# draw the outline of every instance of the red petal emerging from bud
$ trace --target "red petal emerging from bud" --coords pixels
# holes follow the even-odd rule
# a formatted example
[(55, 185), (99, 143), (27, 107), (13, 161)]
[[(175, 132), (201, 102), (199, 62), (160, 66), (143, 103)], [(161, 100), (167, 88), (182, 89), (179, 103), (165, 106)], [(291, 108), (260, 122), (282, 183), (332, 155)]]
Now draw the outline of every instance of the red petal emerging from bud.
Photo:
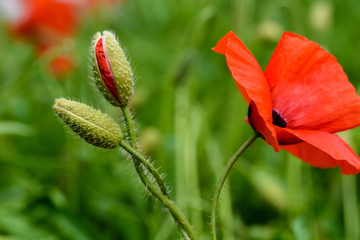
[(101, 75), (101, 77), (105, 85), (114, 98), (116, 98), (119, 102), (119, 96), (117, 90), (116, 92), (116, 87), (113, 74), (112, 73), (110, 64), (106, 57), (106, 54), (104, 50), (103, 41), (102, 37), (100, 37), (97, 42), (95, 48), (96, 59), (98, 68)]

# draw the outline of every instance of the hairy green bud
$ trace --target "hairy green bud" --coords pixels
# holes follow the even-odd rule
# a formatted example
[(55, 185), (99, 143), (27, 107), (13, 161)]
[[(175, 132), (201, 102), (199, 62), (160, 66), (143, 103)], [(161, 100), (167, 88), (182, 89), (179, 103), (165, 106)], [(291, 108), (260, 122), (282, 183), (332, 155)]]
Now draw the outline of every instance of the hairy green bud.
[(58, 98), (53, 107), (59, 117), (76, 133), (82, 138), (89, 143), (95, 146), (103, 148), (109, 149), (117, 147), (122, 139), (122, 134), (119, 126), (115, 122), (115, 121), (106, 114), (89, 106), (85, 104), (62, 98)]
[(102, 35), (98, 32), (94, 37), (91, 47), (91, 55), (93, 77), (98, 88), (105, 98), (114, 106), (126, 106), (131, 100), (134, 92), (133, 83), (133, 74), (129, 63), (114, 34), (108, 31), (104, 31)]

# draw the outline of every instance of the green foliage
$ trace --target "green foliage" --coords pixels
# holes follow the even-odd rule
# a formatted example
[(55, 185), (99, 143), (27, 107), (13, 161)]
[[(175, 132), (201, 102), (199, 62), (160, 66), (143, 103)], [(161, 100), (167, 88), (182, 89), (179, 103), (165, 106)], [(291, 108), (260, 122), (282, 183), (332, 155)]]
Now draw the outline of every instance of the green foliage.
[[(165, 176), (176, 203), (189, 217), (202, 239), (209, 239), (209, 212), (215, 184), (226, 161), (253, 132), (244, 119), (247, 115), (247, 108), (236, 87), (222, 57), (210, 50), (224, 34), (232, 30), (242, 39), (258, 60), (261, 66), (265, 67), (283, 31), (293, 31), (317, 42), (336, 56), (355, 87), (359, 87), (360, 44), (358, 27), (360, 3), (355, 1), (322, 1), (216, 0), (207, 1), (129, 0), (112, 11), (88, 15), (74, 37), (76, 70), (60, 82), (46, 71), (47, 58), (37, 58), (31, 46), (10, 37), (3, 25), (0, 29), (0, 50), (2, 58), (0, 62), (0, 144), (0, 239), (132, 239), (177, 239), (176, 227), (168, 214), (162, 212), (161, 205), (144, 195), (144, 190), (128, 160), (117, 150), (99, 150), (66, 133), (51, 108), (54, 98), (69, 96), (98, 106), (115, 119), (121, 118), (118, 110), (109, 104), (91, 87), (88, 70), (88, 47), (95, 32), (110, 29), (115, 32), (131, 61), (136, 80), (135, 91), (131, 107), (134, 111), (141, 143)], [(223, 239), (354, 239), (359, 238), (359, 176), (342, 176), (339, 169), (315, 169), (284, 152), (276, 153), (260, 139), (240, 159), (231, 173), (220, 200), (219, 228)], [(356, 152), (360, 153), (360, 131), (356, 129), (347, 133), (347, 140)], [(142, 138), (149, 128), (152, 135)], [(316, 7), (319, 2), (327, 7)], [(329, 17), (318, 18), (325, 14)]]

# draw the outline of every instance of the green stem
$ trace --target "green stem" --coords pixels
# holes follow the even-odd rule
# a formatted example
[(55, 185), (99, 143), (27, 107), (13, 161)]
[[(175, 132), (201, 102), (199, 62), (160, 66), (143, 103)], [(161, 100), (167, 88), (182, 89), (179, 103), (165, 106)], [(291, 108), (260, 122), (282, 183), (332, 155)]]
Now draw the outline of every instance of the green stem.
[[(135, 169), (145, 187), (158, 199), (163, 202), (155, 191), (152, 182), (149, 178), (146, 174), (143, 167), (146, 166), (152, 174), (156, 180), (163, 194), (171, 201), (171, 198), (165, 185), (161, 177), (151, 163), (144, 158), (146, 164), (140, 165), (142, 164), (133, 157), (132, 157)], [(134, 124), (133, 122), (132, 115), (129, 110), (128, 106), (122, 106), (121, 109), (123, 114), (127, 129), (128, 135), (130, 139), (130, 143), (132, 147), (136, 150), (138, 149)], [(175, 221), (184, 239), (188, 239), (188, 235), (187, 235), (186, 231), (180, 222), (178, 221), (176, 216), (171, 212), (171, 214)]]
[[(152, 184), (149, 184), (146, 186), (148, 190), (168, 208), (176, 223), (185, 231), (187, 235), (190, 239), (197, 240), (196, 234), (193, 228), (186, 218), (182, 213), (176, 206), (173, 201), (164, 194), (156, 189)], [(148, 160), (147, 160), (139, 153), (134, 149), (131, 147), (126, 143), (122, 141), (119, 145), (126, 151), (135, 159), (139, 161), (142, 165), (150, 164)], [(139, 173), (139, 175), (143, 175), (143, 173)]]
[[(129, 135), (130, 140), (130, 144), (135, 150), (139, 149), (137, 147), (135, 130), (131, 114), (128, 107), (126, 106), (121, 107)], [(162, 193), (167, 197), (171, 199), (165, 184), (161, 176), (156, 169), (147, 159), (143, 157), (144, 162), (140, 162), (142, 163), (144, 167), (146, 167), (153, 176), (158, 184)], [(137, 161), (134, 161), (135, 168), (139, 175), (140, 175), (139, 171), (143, 171)], [(145, 184), (148, 185), (150, 184)]]
[(125, 122), (127, 127), (128, 133), (130, 140), (130, 144), (133, 148), (137, 149), (137, 145), (135, 129), (131, 113), (128, 107), (129, 106), (122, 106), (121, 108)]
[[(130, 139), (130, 143), (133, 148), (137, 149), (136, 137), (133, 122), (131, 116), (131, 114), (127, 106), (123, 107), (121, 107), (127, 128), (125, 129), (129, 132), (128, 133)], [(151, 182), (147, 177), (144, 172), (140, 163), (133, 158), (133, 161), (135, 169), (140, 179), (146, 188), (151, 184)]]
[(222, 188), (226, 180), (229, 173), (236, 161), (242, 154), (255, 140), (258, 136), (259, 135), (255, 134), (246, 141), (237, 151), (231, 158), (228, 162), (224, 169), (220, 178), (218, 181), (213, 199), (212, 200), (213, 202), (211, 212), (211, 230), (212, 240), (216, 240), (216, 213), (218, 205), (218, 202)]

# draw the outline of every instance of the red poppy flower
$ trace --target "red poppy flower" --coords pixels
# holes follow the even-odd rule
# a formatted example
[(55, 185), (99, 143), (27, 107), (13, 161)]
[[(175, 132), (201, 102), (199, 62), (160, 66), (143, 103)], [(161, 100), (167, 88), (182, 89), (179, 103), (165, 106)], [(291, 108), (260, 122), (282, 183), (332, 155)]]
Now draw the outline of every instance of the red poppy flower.
[(360, 170), (360, 159), (352, 149), (338, 136), (333, 133), (353, 128), (360, 125), (360, 99), (336, 58), (315, 43), (299, 35), (289, 32), (283, 34), (274, 53), (264, 73), (252, 54), (233, 32), (228, 32), (212, 50), (225, 55), (227, 63), (236, 84), (249, 106), (249, 121), (252, 127), (273, 147), (275, 151), (279, 151), (279, 146), (297, 156), (313, 166), (325, 168), (339, 166), (343, 174), (357, 174)]
[(79, 5), (69, 1), (49, 0), (32, 0), (24, 3), (25, 10), (23, 15), (13, 23), (12, 29), (16, 36), (26, 39), (36, 45), (39, 51), (41, 52), (49, 47), (59, 43), (67, 37), (73, 34), (78, 22)]
[(74, 47), (70, 40), (78, 25), (80, 17), (79, 15), (82, 5), (82, 1), (76, 2), (68, 0), (15, 0), (12, 2), (10, 1), (6, 4), (15, 4), (12, 7), (21, 13), (9, 20), (9, 28), (15, 37), (25, 40), (33, 45), (37, 51), (38, 57), (47, 57), (51, 56), (50, 62), (48, 62), (48, 66), (49, 72), (59, 80), (64, 79), (74, 69), (75, 63), (70, 50)]

